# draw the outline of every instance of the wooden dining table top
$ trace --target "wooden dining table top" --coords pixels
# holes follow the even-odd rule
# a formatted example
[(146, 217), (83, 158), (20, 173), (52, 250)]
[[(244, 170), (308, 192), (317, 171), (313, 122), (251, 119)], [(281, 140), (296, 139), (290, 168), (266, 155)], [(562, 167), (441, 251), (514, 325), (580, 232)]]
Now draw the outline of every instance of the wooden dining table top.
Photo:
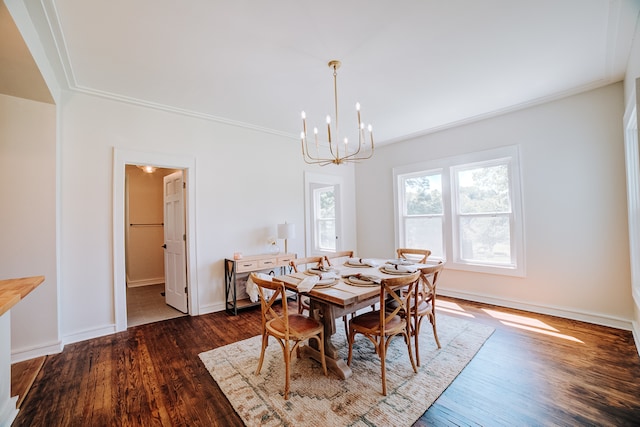
[[(343, 307), (348, 307), (380, 296), (380, 285), (360, 286), (353, 285), (348, 283), (343, 276), (356, 275), (376, 276), (382, 279), (398, 277), (398, 273), (394, 274), (386, 273), (380, 269), (386, 263), (387, 259), (375, 259), (379, 266), (375, 267), (365, 266), (367, 267), (352, 266), (345, 263), (331, 267), (339, 277), (337, 284), (327, 287), (317, 286), (305, 293), (311, 297)], [(276, 278), (284, 282), (287, 289), (297, 292), (297, 285), (306, 278), (310, 277), (313, 273), (301, 272), (291, 272), (293, 273), (277, 276)], [(416, 268), (420, 268), (428, 266), (428, 264), (413, 264)]]

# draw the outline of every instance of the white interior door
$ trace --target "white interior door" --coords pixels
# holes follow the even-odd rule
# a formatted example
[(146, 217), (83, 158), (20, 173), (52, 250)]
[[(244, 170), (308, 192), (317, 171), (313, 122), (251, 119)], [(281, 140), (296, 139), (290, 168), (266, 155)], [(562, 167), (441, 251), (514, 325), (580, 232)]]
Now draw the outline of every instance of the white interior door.
[(165, 276), (165, 298), (167, 304), (184, 313), (188, 313), (187, 296), (186, 253), (186, 236), (184, 214), (184, 185), (182, 170), (164, 177), (164, 254)]

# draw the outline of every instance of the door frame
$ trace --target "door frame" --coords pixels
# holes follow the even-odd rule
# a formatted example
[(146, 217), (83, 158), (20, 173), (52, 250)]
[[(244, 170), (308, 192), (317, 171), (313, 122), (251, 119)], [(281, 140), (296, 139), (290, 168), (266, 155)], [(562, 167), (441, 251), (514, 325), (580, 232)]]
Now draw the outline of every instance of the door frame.
[(113, 289), (115, 328), (117, 332), (127, 330), (125, 242), (125, 165), (130, 164), (137, 165), (146, 164), (169, 169), (183, 169), (183, 178), (186, 185), (185, 214), (185, 222), (187, 238), (186, 258), (188, 297), (188, 314), (194, 316), (199, 314), (196, 253), (195, 188), (195, 157), (121, 149), (114, 147), (113, 152), (113, 236)]
[(340, 251), (343, 247), (343, 230), (342, 226), (344, 214), (343, 191), (344, 184), (342, 176), (334, 175), (329, 175), (305, 171), (304, 175), (305, 209), (305, 234), (306, 232), (305, 246), (306, 256), (319, 255), (324, 255), (314, 250), (312, 237), (313, 231), (312, 217), (313, 215), (311, 211), (313, 203), (313, 189), (317, 186), (331, 186), (337, 189), (338, 195), (336, 210), (336, 228), (335, 230), (337, 239), (336, 244), (336, 251)]

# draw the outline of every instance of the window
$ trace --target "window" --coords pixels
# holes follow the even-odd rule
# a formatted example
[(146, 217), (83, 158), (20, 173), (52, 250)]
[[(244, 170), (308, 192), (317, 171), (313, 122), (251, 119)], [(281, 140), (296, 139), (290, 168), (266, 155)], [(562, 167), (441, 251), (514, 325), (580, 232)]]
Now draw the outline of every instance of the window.
[(432, 251), (431, 258), (447, 260), (450, 268), (520, 276), (524, 276), (524, 245), (517, 147), (506, 147), (499, 149), (433, 161), (394, 169), (394, 175), (397, 186), (396, 196), (397, 240), (398, 247), (426, 248)]
[(403, 247), (418, 248), (429, 248), (432, 252), (432, 256), (443, 259), (444, 253), (443, 233), (444, 229), (444, 213), (442, 195), (442, 183), (440, 170), (408, 175), (402, 178), (401, 188), (404, 196), (402, 226), (405, 238)]
[(305, 248), (305, 256), (321, 256), (325, 254), (342, 250), (341, 245), (342, 227), (341, 223), (342, 217), (342, 201), (341, 190), (343, 183), (343, 177), (309, 172), (305, 172), (305, 233), (307, 237)]
[(336, 219), (335, 210), (336, 201), (333, 185), (328, 187), (317, 188), (313, 190), (314, 224), (314, 233), (315, 251), (325, 251), (336, 252), (336, 230), (335, 225)]

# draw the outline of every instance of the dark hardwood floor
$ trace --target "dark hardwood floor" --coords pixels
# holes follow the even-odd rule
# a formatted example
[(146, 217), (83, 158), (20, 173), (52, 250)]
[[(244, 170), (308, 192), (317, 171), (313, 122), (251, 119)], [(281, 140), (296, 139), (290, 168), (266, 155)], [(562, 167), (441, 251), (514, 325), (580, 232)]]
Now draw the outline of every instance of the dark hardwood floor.
[[(563, 319), (447, 298), (440, 298), (439, 322), (445, 322), (448, 315), (492, 325), (497, 329), (471, 362), (415, 425), (420, 426), (524, 426), (574, 425), (640, 426), (640, 360), (630, 332)], [(235, 316), (219, 313), (194, 317), (186, 317), (130, 328), (125, 332), (65, 346), (63, 353), (47, 357), (12, 426), (149, 426), (240, 426), (242, 422), (201, 363), (198, 353), (260, 334), (259, 308), (253, 308)]]

